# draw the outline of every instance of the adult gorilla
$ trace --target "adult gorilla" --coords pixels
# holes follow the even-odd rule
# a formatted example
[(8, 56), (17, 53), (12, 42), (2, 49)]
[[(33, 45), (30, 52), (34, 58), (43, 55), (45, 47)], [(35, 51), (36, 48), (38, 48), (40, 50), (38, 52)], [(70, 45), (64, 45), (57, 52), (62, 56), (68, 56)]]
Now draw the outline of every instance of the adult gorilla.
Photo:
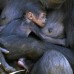
[(74, 49), (74, 24), (73, 26), (74, 22), (73, 20), (74, 18), (74, 6), (73, 8), (74, 4), (74, 1), (72, 0), (40, 0), (40, 1), (43, 5), (45, 8), (50, 9), (51, 7), (51, 9), (55, 8), (63, 11), (64, 13), (65, 18), (63, 19), (64, 23), (65, 30), (66, 40), (66, 46), (72, 48), (70, 49)]

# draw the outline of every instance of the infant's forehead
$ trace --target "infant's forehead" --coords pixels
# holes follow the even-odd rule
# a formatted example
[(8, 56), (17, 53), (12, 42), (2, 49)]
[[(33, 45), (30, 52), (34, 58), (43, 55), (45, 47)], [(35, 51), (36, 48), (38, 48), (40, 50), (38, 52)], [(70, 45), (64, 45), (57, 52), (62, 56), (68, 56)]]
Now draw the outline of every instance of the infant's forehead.
[(42, 16), (46, 16), (46, 13), (45, 12), (41, 12), (40, 15)]

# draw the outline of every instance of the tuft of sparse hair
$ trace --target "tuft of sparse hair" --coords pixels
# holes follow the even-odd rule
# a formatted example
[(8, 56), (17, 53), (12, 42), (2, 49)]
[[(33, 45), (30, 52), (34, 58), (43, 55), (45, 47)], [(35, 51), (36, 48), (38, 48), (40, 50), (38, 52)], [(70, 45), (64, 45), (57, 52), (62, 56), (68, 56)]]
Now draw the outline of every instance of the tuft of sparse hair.
[(45, 8), (42, 6), (43, 5), (38, 2), (28, 2), (25, 6), (25, 12), (23, 13), (26, 13), (31, 12), (37, 16), (42, 12), (45, 12)]

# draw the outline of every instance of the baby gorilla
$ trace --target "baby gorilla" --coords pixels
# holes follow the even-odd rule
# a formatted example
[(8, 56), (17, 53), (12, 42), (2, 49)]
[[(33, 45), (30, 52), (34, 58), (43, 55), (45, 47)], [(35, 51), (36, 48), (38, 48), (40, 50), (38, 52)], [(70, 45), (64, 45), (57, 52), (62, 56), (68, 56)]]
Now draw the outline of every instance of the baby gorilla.
[[(22, 39), (24, 37), (28, 37), (31, 32), (33, 32), (38, 36), (39, 36), (39, 32), (40, 30), (38, 26), (43, 27), (45, 25), (46, 15), (45, 11), (41, 5), (37, 3), (30, 3), (32, 2), (28, 3), (27, 2), (24, 15), (24, 19), (22, 20), (23, 19), (18, 19), (13, 21), (7, 25), (5, 26), (7, 27), (3, 28), (0, 34), (1, 38), (2, 41), (3, 38), (3, 40), (10, 37), (13, 39), (14, 38), (13, 34), (14, 35), (18, 38)], [(4, 57), (2, 53), (2, 49), (0, 53), (2, 54), (0, 54), (2, 57), (0, 59), (1, 63), (6, 71), (9, 72), (15, 71), (15, 69), (11, 67), (6, 63), (5, 64), (4, 60), (5, 62)], [(11, 51), (12, 52), (11, 48), (12, 48), (12, 46), (11, 44), (9, 49), (8, 47), (7, 50), (9, 50), (9, 52)], [(3, 43), (0, 41), (1, 44), (5, 45), (5, 41), (4, 43)], [(21, 57), (21, 56), (22, 55), (18, 56)], [(11, 53), (8, 54), (10, 55)], [(23, 56), (25, 55), (24, 53)], [(7, 46), (3, 46), (5, 47)], [(15, 56), (14, 57), (15, 59)], [(24, 64), (23, 65), (24, 67)]]

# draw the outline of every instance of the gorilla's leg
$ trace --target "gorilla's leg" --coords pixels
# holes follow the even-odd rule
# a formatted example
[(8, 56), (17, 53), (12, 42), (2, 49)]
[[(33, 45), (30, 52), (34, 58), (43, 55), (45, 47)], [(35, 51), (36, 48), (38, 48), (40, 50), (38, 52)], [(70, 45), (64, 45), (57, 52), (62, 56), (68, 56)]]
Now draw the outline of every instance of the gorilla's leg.
[(12, 35), (14, 36), (10, 36), (3, 38), (0, 39), (0, 43), (1, 43), (6, 47), (4, 48), (8, 49), (9, 53), (10, 51), (9, 55), (6, 55), (5, 57), (10, 60), (13, 60), (18, 59), (22, 57), (25, 57), (35, 61), (36, 60), (38, 60), (47, 50), (51, 51), (52, 49), (56, 49), (54, 50), (61, 52), (68, 60), (71, 64), (72, 65), (74, 65), (74, 60), (73, 53), (70, 51), (71, 50), (60, 46), (54, 45), (50, 43), (45, 42), (36, 40), (36, 39), (28, 37), (26, 39), (24, 36), (24, 38), (16, 36)]
[(50, 51), (46, 51), (45, 53), (41, 58), (34, 66), (34, 67), (31, 72), (30, 74), (73, 74), (72, 68), (71, 67), (69, 63), (65, 57), (60, 53), (56, 51), (52, 50)]

